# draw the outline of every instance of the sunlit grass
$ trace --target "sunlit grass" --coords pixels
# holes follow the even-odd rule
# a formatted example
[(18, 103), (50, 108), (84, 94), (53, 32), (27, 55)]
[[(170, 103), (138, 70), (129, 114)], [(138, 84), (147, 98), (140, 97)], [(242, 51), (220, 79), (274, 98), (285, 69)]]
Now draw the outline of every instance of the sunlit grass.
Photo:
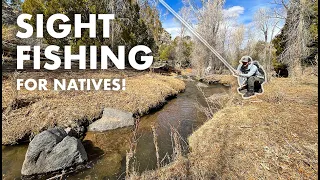
[[(108, 78), (126, 78), (126, 91), (54, 91), (49, 89), (48, 91), (28, 91), (24, 89), (17, 93), (13, 88), (12, 83), (16, 83), (10, 78), (3, 78), (2, 99), (3, 114), (2, 127), (3, 132), (2, 137), (2, 144), (11, 144), (22, 138), (26, 135), (35, 134), (49, 127), (57, 126), (68, 127), (74, 127), (84, 123), (90, 122), (100, 117), (104, 107), (110, 107), (131, 112), (137, 115), (142, 115), (148, 112), (152, 108), (156, 107), (165, 101), (166, 98), (176, 94), (184, 89), (185, 85), (183, 81), (167, 76), (163, 76), (151, 73), (127, 73), (119, 71), (115, 72), (102, 71), (100, 72), (91, 72), (83, 73), (79, 72), (65, 73), (23, 73), (18, 76), (23, 79), (32, 78), (36, 79), (43, 78), (48, 80), (56, 78), (58, 79), (85, 78), (99, 79)], [(53, 85), (49, 82), (48, 87)]]

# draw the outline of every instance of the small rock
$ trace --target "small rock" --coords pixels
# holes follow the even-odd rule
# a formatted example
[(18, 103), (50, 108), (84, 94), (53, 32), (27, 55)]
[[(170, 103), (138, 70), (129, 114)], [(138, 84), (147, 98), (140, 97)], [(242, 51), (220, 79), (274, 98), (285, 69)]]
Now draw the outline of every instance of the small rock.
[(89, 125), (88, 130), (89, 131), (96, 131), (100, 132), (114, 129), (123, 127), (130, 126), (134, 125), (134, 121), (133, 114), (129, 112), (122, 111), (117, 109), (109, 108), (105, 108), (103, 112), (102, 118), (96, 121)]
[(23, 164), (21, 172), (22, 175), (32, 175), (46, 173), (68, 168), (69, 167), (83, 163), (87, 160), (87, 154), (80, 140), (73, 137), (68, 136), (65, 130), (61, 128), (54, 128), (42, 132), (34, 137), (34, 139), (30, 142)]
[(68, 127), (64, 129), (68, 136), (74, 137), (78, 137), (78, 134), (76, 130), (72, 128)]

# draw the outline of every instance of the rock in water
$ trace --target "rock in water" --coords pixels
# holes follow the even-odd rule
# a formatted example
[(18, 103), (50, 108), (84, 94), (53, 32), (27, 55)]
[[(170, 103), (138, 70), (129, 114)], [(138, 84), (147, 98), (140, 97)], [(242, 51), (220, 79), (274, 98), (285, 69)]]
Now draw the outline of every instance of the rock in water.
[(69, 167), (83, 163), (87, 160), (87, 154), (80, 140), (74, 137), (68, 136), (64, 129), (60, 128), (54, 128), (42, 132), (34, 137), (34, 139), (30, 142), (23, 164), (21, 172), (22, 175), (32, 175), (39, 174), (65, 169)]
[(105, 108), (103, 112), (102, 118), (96, 121), (89, 125), (88, 130), (89, 131), (98, 131), (100, 132), (114, 129), (129, 126), (134, 125), (134, 121), (133, 114), (129, 112), (122, 111), (117, 109), (109, 108)]

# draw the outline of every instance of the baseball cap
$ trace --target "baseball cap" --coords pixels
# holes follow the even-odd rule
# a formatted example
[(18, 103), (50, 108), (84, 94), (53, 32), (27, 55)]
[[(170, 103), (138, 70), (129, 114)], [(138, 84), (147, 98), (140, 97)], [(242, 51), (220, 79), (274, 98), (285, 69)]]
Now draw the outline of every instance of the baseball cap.
[(252, 58), (249, 56), (243, 56), (240, 60), (240, 62), (242, 62), (246, 63), (252, 61)]

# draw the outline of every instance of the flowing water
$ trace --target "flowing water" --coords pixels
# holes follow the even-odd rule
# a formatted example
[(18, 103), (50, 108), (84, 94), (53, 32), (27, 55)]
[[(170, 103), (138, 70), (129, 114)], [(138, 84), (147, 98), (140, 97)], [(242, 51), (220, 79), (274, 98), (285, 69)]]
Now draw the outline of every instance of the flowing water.
[[(203, 95), (196, 87), (197, 81), (186, 81), (186, 89), (184, 93), (180, 93), (177, 97), (170, 100), (164, 107), (141, 118), (139, 124), (136, 138), (137, 142), (135, 158), (135, 167), (137, 171), (142, 172), (146, 170), (151, 170), (156, 168), (157, 162), (152, 130), (151, 126), (154, 126), (156, 130), (159, 153), (162, 165), (168, 163), (172, 154), (173, 149), (171, 132), (172, 134), (172, 128), (179, 132), (183, 153), (188, 152), (187, 137), (207, 120), (206, 115), (197, 108), (197, 104), (206, 105)], [(126, 161), (126, 152), (128, 151), (133, 140), (133, 127), (128, 127), (101, 133), (88, 132), (84, 138), (83, 143), (88, 154), (89, 162), (79, 171), (74, 172), (67, 175), (67, 179), (122, 179), (125, 177)], [(27, 145), (20, 145), (16, 146), (11, 146), (2, 147), (2, 167), (3, 179), (20, 179), (20, 172), (24, 158), (27, 149)], [(222, 93), (227, 91), (228, 87), (217, 84), (202, 88), (206, 97), (210, 96), (216, 93)]]

